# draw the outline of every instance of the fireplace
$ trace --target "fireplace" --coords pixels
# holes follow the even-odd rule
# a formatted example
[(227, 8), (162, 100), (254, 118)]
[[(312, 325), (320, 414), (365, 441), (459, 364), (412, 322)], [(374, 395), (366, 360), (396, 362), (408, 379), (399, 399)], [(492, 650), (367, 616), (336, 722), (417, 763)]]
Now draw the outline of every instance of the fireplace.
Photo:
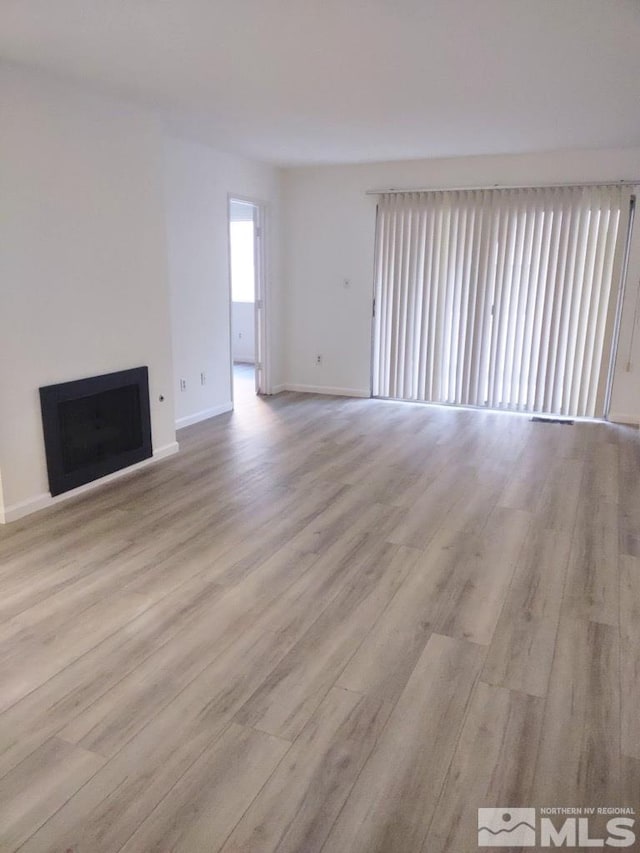
[(147, 366), (132, 369), (40, 388), (40, 395), (47, 465), (50, 489), (53, 496), (87, 483), (152, 456), (148, 378)]

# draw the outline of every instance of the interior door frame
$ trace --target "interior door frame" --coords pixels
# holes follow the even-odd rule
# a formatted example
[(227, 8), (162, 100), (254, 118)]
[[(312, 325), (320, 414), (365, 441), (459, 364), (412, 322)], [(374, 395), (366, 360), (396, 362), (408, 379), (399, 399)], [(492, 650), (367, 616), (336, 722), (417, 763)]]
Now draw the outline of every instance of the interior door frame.
[(254, 327), (255, 357), (254, 366), (256, 394), (270, 395), (272, 393), (270, 355), (270, 336), (266, 270), (268, 261), (267, 250), (268, 205), (263, 200), (230, 191), (227, 195), (228, 249), (229, 326), (229, 351), (231, 402), (234, 406), (233, 359), (233, 308), (231, 270), (231, 238), (230, 234), (231, 214), (231, 202), (237, 202), (252, 205), (254, 212)]

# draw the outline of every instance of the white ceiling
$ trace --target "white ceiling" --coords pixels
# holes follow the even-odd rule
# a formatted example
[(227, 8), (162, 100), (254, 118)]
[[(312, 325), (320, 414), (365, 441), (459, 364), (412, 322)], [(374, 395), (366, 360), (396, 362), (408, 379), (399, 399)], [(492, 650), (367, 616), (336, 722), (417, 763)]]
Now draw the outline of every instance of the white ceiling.
[(183, 130), (221, 147), (279, 163), (347, 162), (557, 149), (640, 145), (640, 3), (636, 0), (0, 0), (0, 57), (92, 83), (119, 95), (157, 105)]

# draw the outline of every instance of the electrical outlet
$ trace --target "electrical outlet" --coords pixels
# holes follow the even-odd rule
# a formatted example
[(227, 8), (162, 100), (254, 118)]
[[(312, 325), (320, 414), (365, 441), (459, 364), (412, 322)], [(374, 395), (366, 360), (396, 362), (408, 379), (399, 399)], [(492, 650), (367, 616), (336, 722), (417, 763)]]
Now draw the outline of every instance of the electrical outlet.
[(206, 376), (205, 372), (201, 372), (200, 375), (201, 386), (206, 384)]
[(343, 285), (345, 289), (349, 289), (351, 285), (351, 281), (349, 278), (345, 278), (343, 281)]
[(242, 332), (238, 332), (238, 338), (241, 339), (242, 339), (243, 335), (242, 336)]
[(186, 391), (187, 386), (186, 379), (180, 379), (180, 390), (184, 392), (185, 391)]
[(316, 365), (321, 365), (322, 363), (322, 356), (323, 355), (319, 354), (317, 355), (316, 356)]

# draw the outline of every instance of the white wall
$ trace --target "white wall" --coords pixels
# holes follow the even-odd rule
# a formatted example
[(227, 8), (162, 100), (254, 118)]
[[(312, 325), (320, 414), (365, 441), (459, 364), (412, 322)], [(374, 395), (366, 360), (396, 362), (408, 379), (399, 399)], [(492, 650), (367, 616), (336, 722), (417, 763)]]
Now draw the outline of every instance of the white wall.
[(255, 303), (233, 301), (232, 306), (232, 354), (234, 362), (255, 363)]
[[(287, 234), (283, 261), (286, 284), (286, 386), (303, 389), (318, 389), (368, 395), (370, 385), (371, 318), (376, 197), (365, 194), (368, 189), (446, 187), (500, 184), (539, 184), (577, 181), (605, 181), (640, 177), (640, 148), (602, 151), (572, 151), (510, 156), (490, 156), (345, 166), (297, 168), (285, 170), (283, 177), (283, 233)], [(640, 221), (637, 217), (611, 408), (612, 416), (640, 421), (640, 329), (636, 335), (631, 372), (625, 370), (640, 269)], [(322, 364), (316, 365), (316, 355), (322, 355)]]
[[(267, 207), (266, 237), (267, 243), (267, 309), (273, 337), (267, 342), (273, 386), (282, 382), (282, 316), (279, 260), (280, 252), (278, 227), (279, 211), (280, 173), (273, 167), (217, 151), (207, 146), (171, 137), (166, 143), (166, 200), (172, 311), (172, 319), (177, 426), (183, 426), (231, 408), (229, 251), (228, 232), (228, 196), (245, 197), (264, 202)], [(186, 391), (180, 391), (179, 379), (186, 379)], [(200, 373), (206, 374), (206, 384), (201, 386)]]
[(2, 118), (0, 137), (0, 455), (5, 514), (9, 520), (48, 503), (49, 497), (38, 392), (40, 386), (142, 365), (149, 366), (154, 453), (175, 451), (169, 305), (163, 212), (161, 128), (154, 118), (137, 110), (9, 66), (0, 66), (0, 103)]

